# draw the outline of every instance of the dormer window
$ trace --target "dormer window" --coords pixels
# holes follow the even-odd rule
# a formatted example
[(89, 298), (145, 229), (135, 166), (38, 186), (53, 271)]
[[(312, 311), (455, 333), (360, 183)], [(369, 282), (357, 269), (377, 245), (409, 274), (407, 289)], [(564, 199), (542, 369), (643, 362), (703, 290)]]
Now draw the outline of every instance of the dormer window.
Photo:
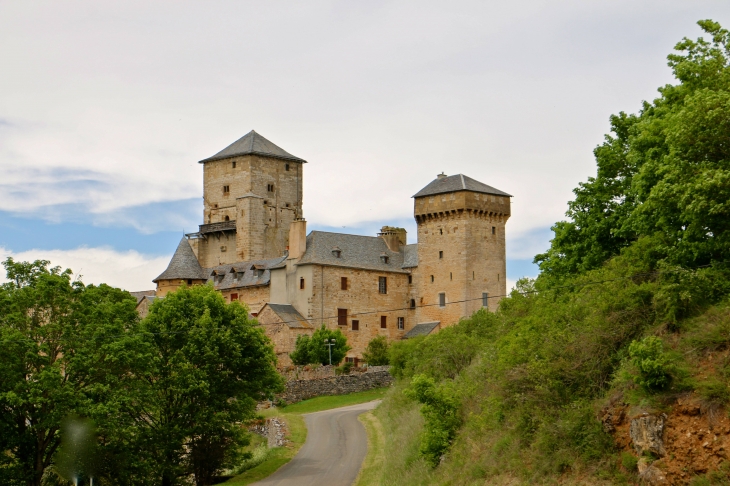
[(385, 264), (388, 264), (389, 262), (389, 256), (386, 255), (388, 254), (382, 253), (380, 257), (381, 262)]
[(338, 247), (336, 247), (332, 249), (332, 253), (335, 258), (340, 258), (341, 256), (341, 249)]

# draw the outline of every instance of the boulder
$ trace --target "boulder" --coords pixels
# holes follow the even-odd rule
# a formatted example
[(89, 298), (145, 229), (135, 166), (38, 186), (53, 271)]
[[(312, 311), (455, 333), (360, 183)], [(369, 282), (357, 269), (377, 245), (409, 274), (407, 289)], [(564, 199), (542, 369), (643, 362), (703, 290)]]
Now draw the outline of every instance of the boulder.
[(665, 414), (657, 415), (652, 415), (645, 413), (642, 416), (632, 419), (630, 425), (630, 435), (635, 451), (640, 456), (647, 452), (650, 452), (658, 456), (662, 457), (666, 455), (666, 450), (664, 446), (664, 437), (666, 429), (665, 425), (667, 416)]

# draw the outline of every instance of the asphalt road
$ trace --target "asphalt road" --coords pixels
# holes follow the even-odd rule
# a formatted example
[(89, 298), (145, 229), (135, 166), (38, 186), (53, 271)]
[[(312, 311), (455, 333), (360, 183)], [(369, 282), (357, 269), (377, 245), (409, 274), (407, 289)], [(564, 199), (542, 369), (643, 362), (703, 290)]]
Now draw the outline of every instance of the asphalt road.
[(304, 415), (308, 433), (306, 441), (298, 453), (291, 461), (267, 478), (253, 485), (261, 486), (350, 486), (357, 476), (367, 451), (367, 436), (364, 427), (357, 419), (358, 415), (376, 407), (380, 401), (376, 401)]

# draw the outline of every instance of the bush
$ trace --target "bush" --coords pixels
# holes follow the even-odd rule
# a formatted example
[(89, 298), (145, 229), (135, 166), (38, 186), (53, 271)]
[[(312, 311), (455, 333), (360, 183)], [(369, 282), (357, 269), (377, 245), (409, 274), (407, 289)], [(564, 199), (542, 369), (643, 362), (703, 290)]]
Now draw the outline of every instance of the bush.
[(629, 452), (622, 452), (621, 457), (621, 464), (623, 468), (630, 472), (637, 472), (638, 458)]
[(387, 338), (384, 336), (378, 336), (370, 341), (363, 355), (363, 359), (371, 366), (381, 366), (390, 364), (388, 353), (389, 351), (389, 344)]
[(351, 370), (354, 365), (352, 362), (345, 362), (344, 364), (336, 368), (335, 369), (335, 374), (338, 375), (345, 375), (350, 374)]
[(325, 343), (334, 340), (335, 344), (331, 348), (331, 363), (336, 365), (340, 363), (347, 353), (351, 348), (347, 344), (347, 339), (339, 329), (333, 330), (327, 329), (324, 323), (320, 329), (316, 330), (312, 336), (300, 335), (297, 338), (294, 351), (289, 355), (295, 365), (319, 364), (326, 365), (330, 364), (330, 351)]
[(673, 368), (668, 356), (663, 349), (663, 343), (661, 339), (655, 336), (650, 336), (638, 341), (633, 341), (629, 347), (629, 355), (633, 364), (638, 368), (639, 376), (635, 377), (635, 382), (647, 390), (652, 391), (656, 391), (666, 389), (671, 381), (671, 372)]

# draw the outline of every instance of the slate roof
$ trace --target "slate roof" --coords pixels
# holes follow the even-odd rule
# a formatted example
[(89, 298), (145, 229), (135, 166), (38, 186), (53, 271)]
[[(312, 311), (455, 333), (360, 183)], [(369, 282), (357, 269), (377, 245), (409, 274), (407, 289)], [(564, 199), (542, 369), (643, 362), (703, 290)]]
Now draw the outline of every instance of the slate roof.
[[(303, 328), (312, 329), (314, 326), (307, 321), (292, 305), (286, 304), (278, 304), (266, 303), (265, 306), (268, 306), (281, 320), (284, 323), (291, 328)], [(263, 307), (259, 313), (259, 314), (263, 311)]]
[(415, 326), (405, 334), (403, 338), (406, 339), (415, 337), (420, 336), (424, 336), (430, 334), (435, 328), (439, 326), (440, 321), (434, 321), (436, 322), (420, 323)]
[[(404, 252), (394, 252), (389, 249), (382, 238), (348, 234), (313, 231), (307, 236), (306, 245), (306, 250), (297, 265), (315, 264), (382, 271), (404, 273), (403, 267), (404, 261)], [(340, 250), (340, 258), (336, 257), (331, 251), (336, 248)], [(388, 264), (382, 261), (381, 256), (388, 256)]]
[(418, 266), (418, 254), (417, 250), (418, 248), (418, 244), (412, 244), (404, 246), (404, 260), (402, 268), (412, 268)]
[(270, 269), (278, 266), (286, 261), (286, 256), (281, 257), (228, 264), (203, 269), (205, 273), (205, 279), (213, 284), (217, 290), (226, 290), (244, 287), (259, 286), (269, 285), (270, 281)]
[(200, 161), (199, 163), (203, 163), (243, 155), (257, 155), (288, 160), (301, 163), (306, 163), (306, 161), (290, 154), (268, 140), (253, 130), (241, 138), (211, 157)]
[(159, 280), (182, 279), (203, 279), (207, 278), (194, 253), (187, 239), (183, 236), (166, 270), (152, 281), (156, 283)]
[(439, 194), (455, 192), (464, 190), (481, 193), (512, 197), (511, 195), (492, 187), (482, 183), (462, 174), (455, 175), (438, 178), (434, 180), (412, 197), (421, 197)]
[(155, 296), (157, 291), (153, 290), (147, 290), (145, 291), (133, 291), (129, 292), (130, 294), (136, 298), (138, 304), (144, 297), (149, 296)]

